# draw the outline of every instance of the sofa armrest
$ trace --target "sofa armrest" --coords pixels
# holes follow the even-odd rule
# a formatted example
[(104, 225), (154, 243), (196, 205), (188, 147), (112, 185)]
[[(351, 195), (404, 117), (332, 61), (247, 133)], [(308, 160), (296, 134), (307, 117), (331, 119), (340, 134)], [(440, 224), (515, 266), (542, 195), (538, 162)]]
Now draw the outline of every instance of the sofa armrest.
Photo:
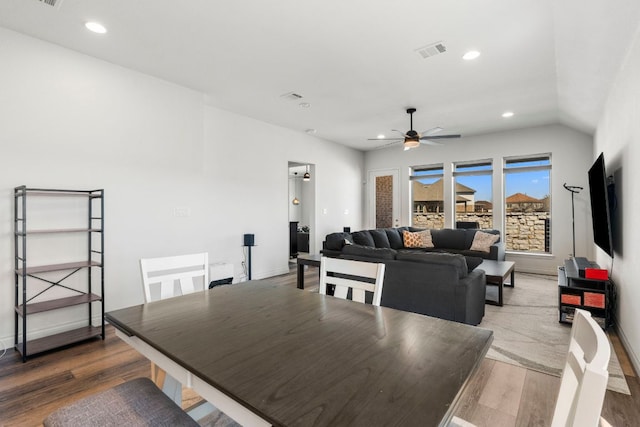
[(488, 259), (499, 261), (504, 261), (505, 259), (505, 246), (503, 242), (499, 242), (494, 244), (490, 247), (490, 251)]
[(463, 279), (462, 278), (457, 286), (455, 310), (455, 320), (469, 324), (476, 325), (480, 323), (485, 313), (486, 283), (486, 276), (484, 270), (476, 269)]

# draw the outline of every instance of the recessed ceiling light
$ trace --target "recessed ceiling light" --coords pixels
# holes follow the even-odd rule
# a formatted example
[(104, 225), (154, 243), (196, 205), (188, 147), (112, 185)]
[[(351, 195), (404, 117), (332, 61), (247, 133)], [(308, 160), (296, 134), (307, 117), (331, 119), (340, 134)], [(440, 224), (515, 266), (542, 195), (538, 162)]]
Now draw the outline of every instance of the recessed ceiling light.
[(502, 114), (503, 119), (504, 118), (509, 118), (514, 116), (514, 113), (510, 111), (507, 111)]
[(480, 56), (480, 52), (478, 51), (473, 50), (467, 52), (463, 55), (463, 59), (466, 60), (472, 60), (477, 58)]
[(303, 108), (308, 108), (310, 107), (310, 103), (304, 102), (302, 103), (300, 103), (299, 106)]
[(308, 129), (307, 129), (304, 131), (308, 134), (314, 134), (316, 133), (316, 129), (310, 128)]
[(376, 137), (379, 139), (384, 139), (385, 137), (385, 135), (384, 134), (380, 134)]
[(99, 34), (103, 34), (107, 32), (106, 28), (101, 24), (97, 22), (86, 22), (85, 27), (91, 31)]

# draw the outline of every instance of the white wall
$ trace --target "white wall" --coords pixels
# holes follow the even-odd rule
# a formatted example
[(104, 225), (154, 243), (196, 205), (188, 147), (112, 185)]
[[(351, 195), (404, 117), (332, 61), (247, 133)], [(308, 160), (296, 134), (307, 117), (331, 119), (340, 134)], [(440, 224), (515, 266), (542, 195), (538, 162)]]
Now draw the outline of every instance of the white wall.
[(613, 260), (600, 249), (596, 249), (596, 259), (601, 267), (610, 269), (618, 291), (618, 305), (617, 316), (619, 333), (635, 366), (636, 371), (640, 371), (640, 311), (637, 305), (640, 300), (640, 264), (637, 257), (640, 252), (640, 230), (635, 221), (640, 211), (640, 200), (636, 186), (640, 181), (640, 81), (640, 27), (629, 52), (613, 85), (604, 112), (597, 129), (593, 159), (601, 152), (604, 152), (607, 174), (614, 176), (616, 183), (616, 193), (618, 201), (618, 208), (614, 216), (615, 227), (617, 231), (614, 235), (614, 256)]
[[(327, 210), (316, 214), (314, 228), (320, 236), (342, 229), (345, 219), (342, 211), (347, 207), (357, 227), (361, 221), (363, 153), (316, 138), (210, 107), (200, 93), (0, 28), (0, 194), (0, 337), (9, 346), (13, 341), (14, 276), (13, 271), (13, 187), (20, 185), (49, 188), (105, 189), (105, 266), (107, 311), (143, 302), (138, 258), (208, 251), (211, 262), (224, 261), (234, 263), (236, 280), (242, 275), (242, 234), (255, 233), (257, 246), (253, 250), (253, 278), (260, 278), (288, 271), (288, 250), (287, 173), (289, 160), (315, 163), (318, 208)], [(34, 323), (37, 335), (56, 324), (77, 321), (65, 311)], [(187, 208), (188, 216), (174, 216), (174, 208)]]
[[(494, 166), (493, 183), (494, 201), (503, 200), (502, 169), (503, 157), (542, 153), (551, 153), (552, 159), (551, 187), (552, 195), (552, 255), (508, 255), (508, 259), (516, 261), (516, 270), (552, 274), (557, 273), (557, 268), (572, 251), (571, 210), (571, 196), (562, 186), (565, 182), (569, 185), (581, 186), (586, 189), (575, 197), (576, 215), (576, 255), (590, 257), (592, 253), (592, 236), (589, 204), (587, 172), (592, 162), (593, 141), (591, 137), (562, 125), (550, 125), (451, 140), (440, 146), (423, 146), (405, 152), (400, 146), (366, 152), (366, 171), (389, 168), (400, 170), (402, 225), (409, 225), (411, 221), (411, 212), (409, 176), (411, 166), (443, 163), (445, 167), (445, 181), (451, 185), (451, 163), (461, 161), (491, 159)], [(503, 229), (499, 218), (503, 215), (500, 203), (494, 203), (494, 228)]]

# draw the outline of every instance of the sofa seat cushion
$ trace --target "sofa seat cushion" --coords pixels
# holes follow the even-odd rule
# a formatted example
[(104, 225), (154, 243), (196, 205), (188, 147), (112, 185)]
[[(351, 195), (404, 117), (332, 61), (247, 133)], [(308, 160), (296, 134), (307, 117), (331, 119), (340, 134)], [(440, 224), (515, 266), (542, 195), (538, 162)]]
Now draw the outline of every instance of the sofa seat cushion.
[(428, 264), (449, 265), (455, 268), (458, 274), (458, 278), (465, 278), (468, 274), (468, 266), (465, 257), (461, 255), (442, 252), (411, 252), (403, 251), (397, 253), (396, 259), (399, 261), (401, 260), (425, 263)]
[(369, 230), (365, 230), (352, 233), (353, 241), (354, 244), (364, 246), (375, 247), (375, 242)]
[(453, 249), (463, 250), (464, 249), (469, 249), (469, 246), (466, 241), (466, 230), (462, 229), (440, 229), (438, 230), (431, 230), (431, 232), (433, 243), (436, 248)]
[(389, 248), (377, 248), (369, 246), (364, 246), (356, 244), (350, 245), (344, 247), (342, 251), (342, 255), (350, 257), (367, 258), (377, 259), (382, 260), (394, 260), (396, 257), (396, 250)]

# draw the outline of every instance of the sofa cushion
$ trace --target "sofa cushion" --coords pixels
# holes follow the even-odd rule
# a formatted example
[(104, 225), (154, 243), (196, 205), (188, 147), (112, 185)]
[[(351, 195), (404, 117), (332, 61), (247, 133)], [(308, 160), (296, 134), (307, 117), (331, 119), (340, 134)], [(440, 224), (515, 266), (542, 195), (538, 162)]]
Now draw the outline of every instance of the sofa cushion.
[(403, 248), (402, 230), (401, 232), (400, 229), (392, 228), (385, 229), (391, 249), (399, 249)]
[(427, 230), (416, 232), (405, 231), (401, 234), (403, 234), (403, 243), (404, 247), (409, 248), (430, 248), (434, 247), (431, 237), (431, 231)]
[(375, 247), (375, 242), (373, 238), (368, 230), (353, 232), (352, 235), (354, 244), (359, 245), (366, 246)]
[[(468, 250), (471, 246), (475, 237), (476, 232), (480, 230), (467, 229), (465, 238), (466, 242), (466, 247)], [(496, 235), (499, 237), (497, 242), (501, 241), (500, 240), (500, 232), (499, 230), (491, 229), (484, 229), (480, 231), (487, 233)]]
[(369, 232), (374, 241), (375, 247), (378, 248), (391, 248), (389, 239), (388, 239), (386, 231), (382, 229), (376, 229), (374, 230), (369, 230)]
[(477, 231), (475, 234), (474, 239), (470, 248), (469, 249), (488, 253), (490, 251), (490, 247), (499, 240), (499, 235), (492, 234), (481, 231)]
[(433, 243), (436, 248), (453, 249), (469, 249), (469, 247), (466, 243), (466, 234), (467, 230), (463, 229), (440, 229), (438, 230), (431, 230)]
[(396, 258), (396, 250), (389, 248), (378, 248), (354, 244), (343, 247), (342, 255), (360, 257), (373, 258), (383, 260), (392, 260)]
[(396, 258), (399, 261), (403, 260), (408, 261), (419, 262), (428, 264), (449, 265), (456, 269), (459, 278), (463, 278), (467, 276), (468, 272), (468, 267), (464, 256), (455, 254), (431, 252), (427, 253), (423, 252), (398, 252)]
[(483, 262), (483, 258), (474, 256), (465, 256), (466, 264), (467, 262), (468, 271), (471, 272)]
[(353, 239), (350, 233), (344, 232), (335, 232), (337, 233), (332, 233), (326, 236), (325, 241), (325, 246), (324, 248), (329, 250), (340, 251), (346, 243), (346, 242), (353, 243)]

